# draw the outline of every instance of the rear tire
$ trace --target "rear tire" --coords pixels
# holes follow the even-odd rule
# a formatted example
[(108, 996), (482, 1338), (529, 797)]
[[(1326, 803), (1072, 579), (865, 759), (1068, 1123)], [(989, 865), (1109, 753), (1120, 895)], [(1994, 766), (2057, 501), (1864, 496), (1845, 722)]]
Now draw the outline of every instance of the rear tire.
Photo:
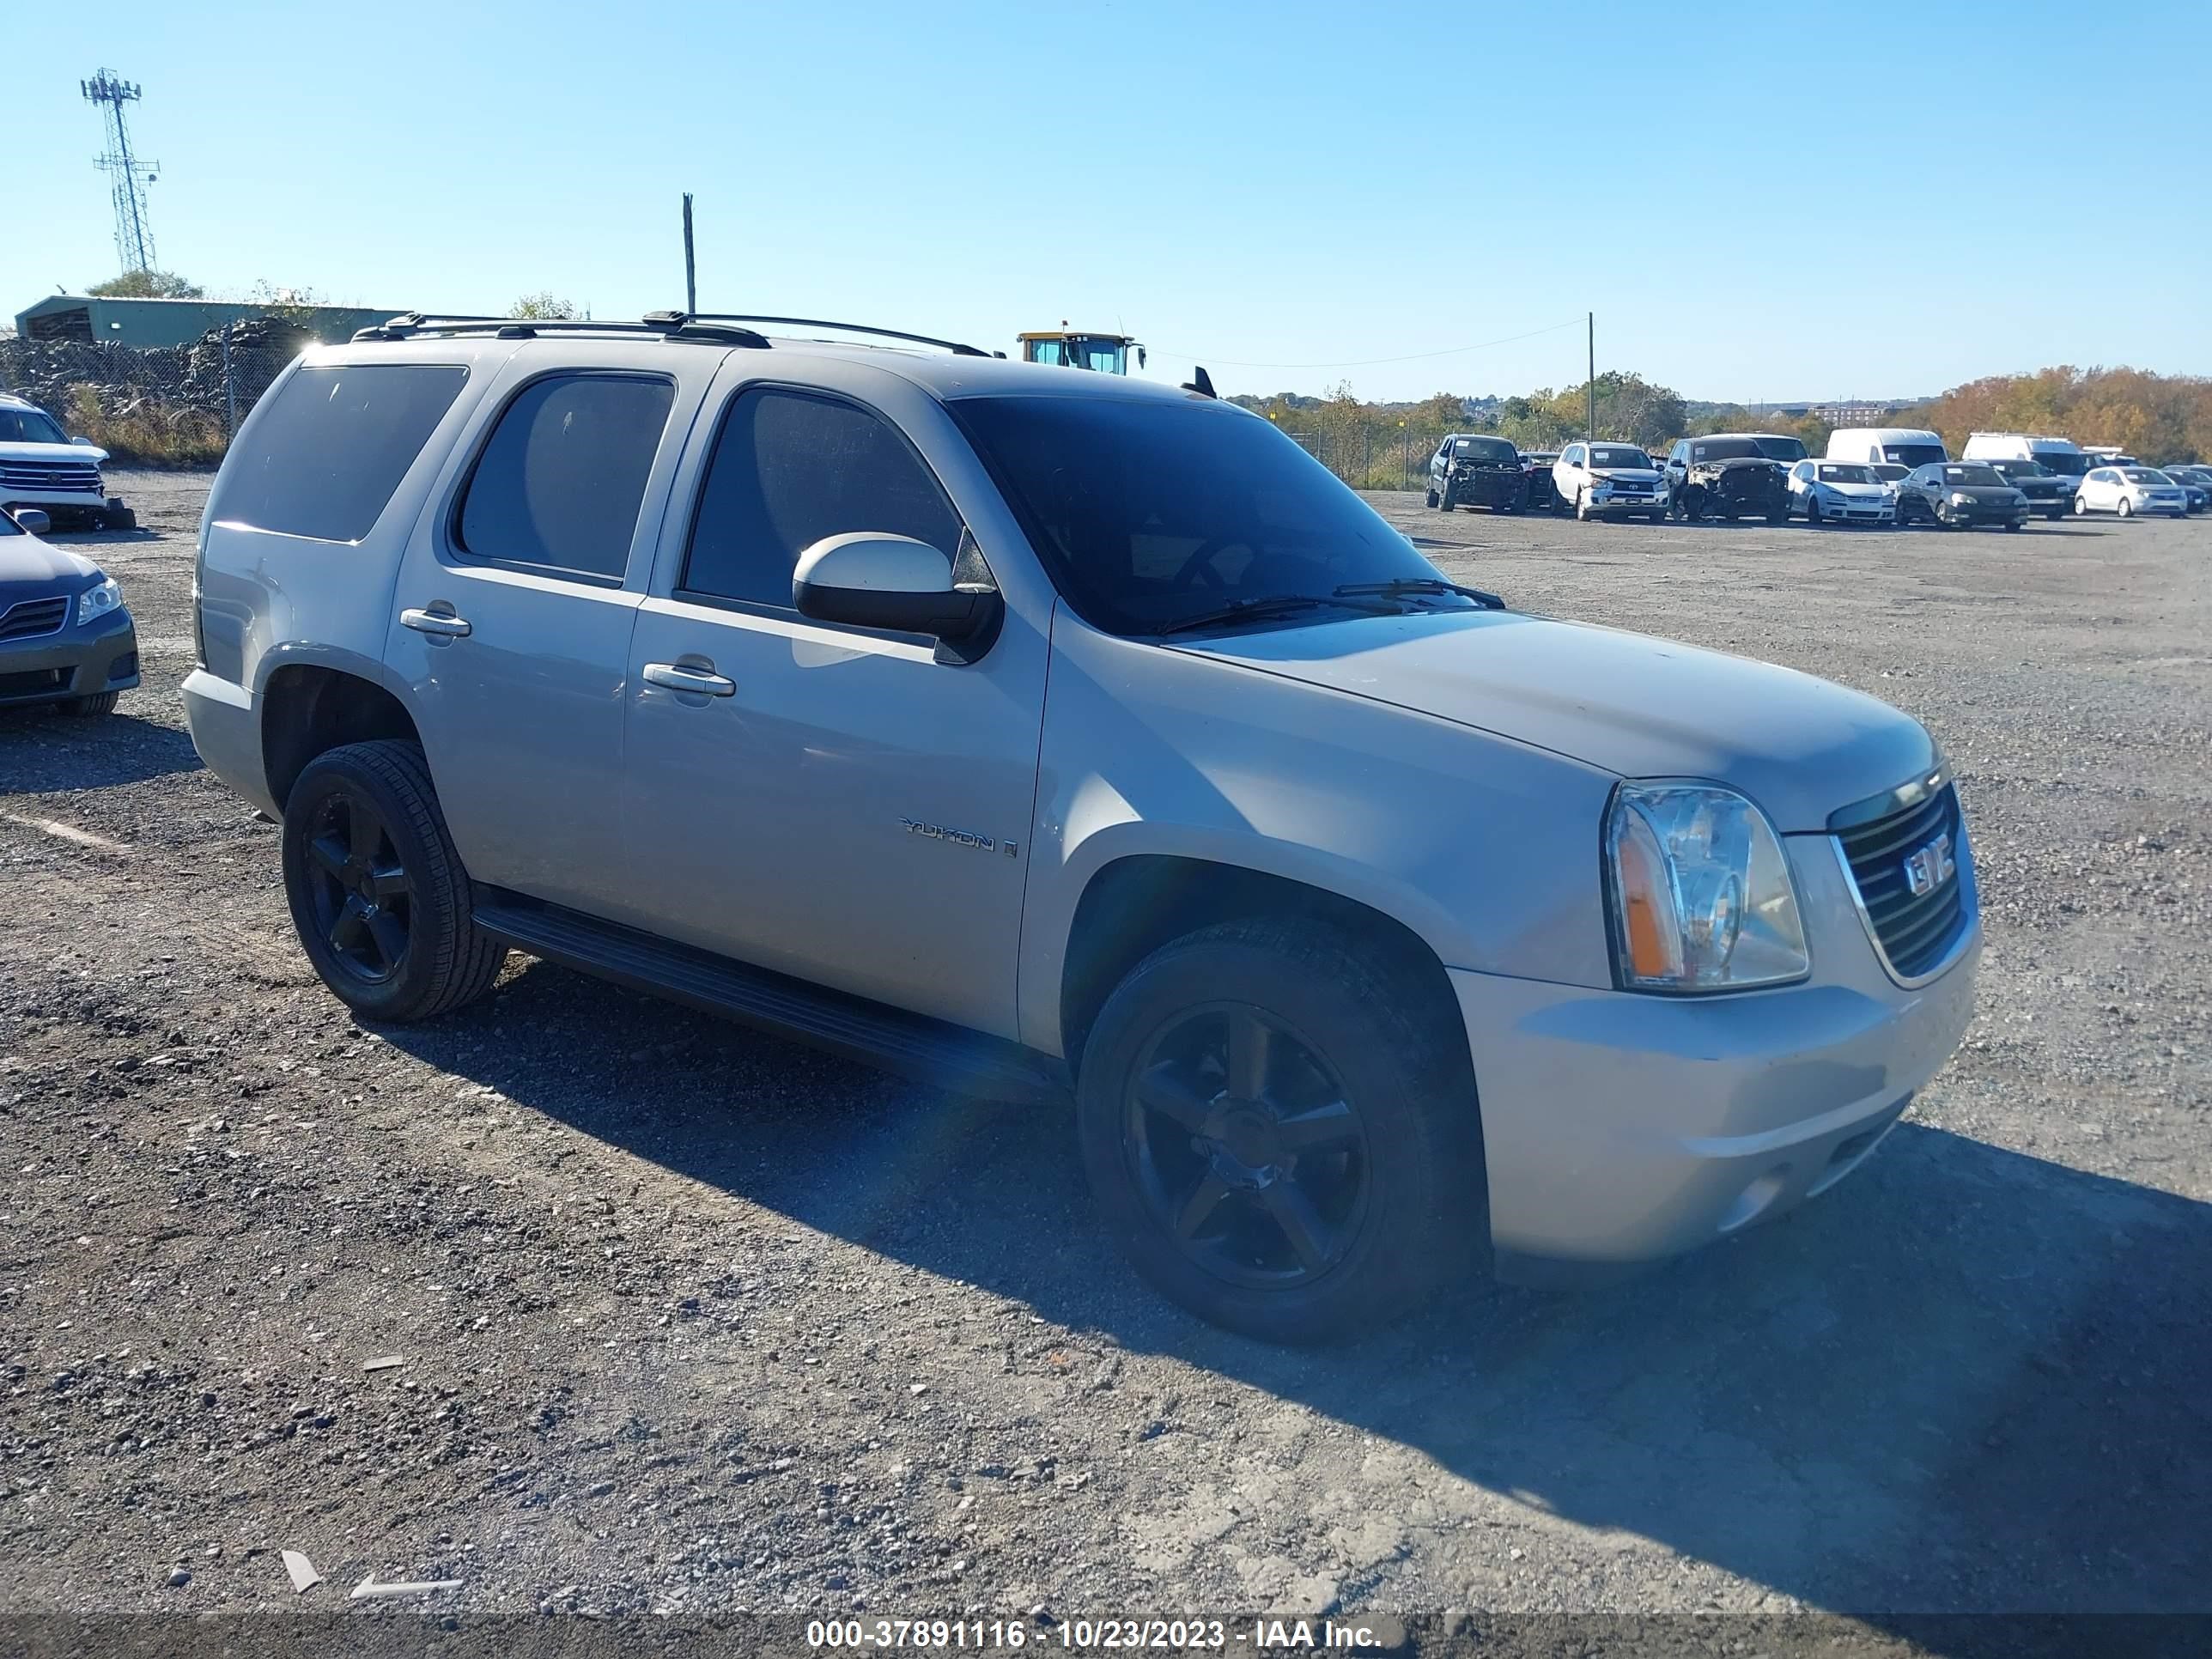
[(118, 704), (120, 693), (116, 691), (106, 691), (93, 695), (70, 699), (58, 705), (61, 713), (67, 716), (88, 718), (103, 716), (112, 713)]
[(1436, 509), (1439, 504), (1437, 492), (1431, 487), (1426, 493), (1425, 500), (1425, 506), (1431, 510)]
[(422, 751), (416, 744), (386, 739), (343, 745), (317, 757), (301, 773), (285, 803), (280, 833), (283, 874), (293, 921), (311, 963), (331, 991), (359, 1015), (403, 1024), (447, 1013), (484, 994), (497, 979), (507, 951), (477, 930), (473, 922), (471, 884), (447, 833)]
[(1411, 986), (1340, 929), (1297, 920), (1249, 919), (1199, 930), (1153, 951), (1111, 994), (1085, 1042), (1077, 1085), (1078, 1131), (1084, 1166), (1102, 1213), (1143, 1278), (1201, 1319), (1267, 1341), (1309, 1344), (1348, 1335), (1395, 1318), (1484, 1255), (1488, 1230), (1479, 1113), (1462, 1036)]

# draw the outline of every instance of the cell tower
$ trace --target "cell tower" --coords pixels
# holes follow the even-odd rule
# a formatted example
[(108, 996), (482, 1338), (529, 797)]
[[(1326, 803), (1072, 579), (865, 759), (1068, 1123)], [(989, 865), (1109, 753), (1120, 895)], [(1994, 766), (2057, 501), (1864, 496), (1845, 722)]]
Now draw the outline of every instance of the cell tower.
[(141, 87), (121, 80), (103, 67), (93, 80), (80, 82), (84, 98), (103, 107), (107, 149), (95, 163), (111, 175), (115, 226), (115, 244), (124, 274), (154, 269), (155, 255), (145, 188), (158, 177), (158, 162), (148, 167), (133, 155), (125, 114), (125, 104), (141, 100)]

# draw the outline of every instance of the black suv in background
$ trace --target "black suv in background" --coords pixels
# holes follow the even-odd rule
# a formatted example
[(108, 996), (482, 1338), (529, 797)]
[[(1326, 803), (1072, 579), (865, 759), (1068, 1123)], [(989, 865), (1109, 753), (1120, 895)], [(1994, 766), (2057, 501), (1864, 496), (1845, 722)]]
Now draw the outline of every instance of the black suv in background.
[(2027, 500), (2031, 512), (2039, 513), (2050, 520), (2057, 521), (2072, 513), (2075, 487), (2070, 480), (2032, 459), (1997, 459), (1986, 463)]
[(1775, 526), (1787, 521), (1790, 507), (1788, 471), (1768, 446), (1786, 441), (1761, 434), (1720, 434), (1676, 441), (1664, 465), (1674, 507), (1683, 518), (1695, 521), (1714, 515), (1730, 522), (1741, 517), (1762, 517)]
[(1501, 437), (1476, 434), (1448, 434), (1431, 459), (1426, 505), (1449, 513), (1457, 506), (1480, 504), (1497, 513), (1514, 513), (1522, 507), (1528, 490), (1528, 477), (1516, 447)]

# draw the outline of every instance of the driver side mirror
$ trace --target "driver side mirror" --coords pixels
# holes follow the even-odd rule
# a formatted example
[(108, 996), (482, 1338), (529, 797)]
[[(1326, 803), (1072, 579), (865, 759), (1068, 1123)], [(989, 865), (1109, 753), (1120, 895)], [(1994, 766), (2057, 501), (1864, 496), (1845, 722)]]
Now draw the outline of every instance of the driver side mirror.
[(817, 622), (935, 636), (939, 641), (939, 659), (972, 664), (984, 654), (996, 639), (1004, 615), (1004, 601), (996, 588), (978, 583), (955, 584), (951, 563), (942, 551), (915, 538), (886, 532), (860, 532), (826, 538), (806, 548), (796, 563), (793, 581), (793, 605), (802, 615)]
[(75, 445), (90, 447), (95, 447), (89, 437), (80, 434), (70, 438), (69, 442)]
[(50, 516), (42, 510), (26, 507), (11, 509), (9, 515), (21, 531), (33, 536), (43, 536), (50, 532), (52, 526)]

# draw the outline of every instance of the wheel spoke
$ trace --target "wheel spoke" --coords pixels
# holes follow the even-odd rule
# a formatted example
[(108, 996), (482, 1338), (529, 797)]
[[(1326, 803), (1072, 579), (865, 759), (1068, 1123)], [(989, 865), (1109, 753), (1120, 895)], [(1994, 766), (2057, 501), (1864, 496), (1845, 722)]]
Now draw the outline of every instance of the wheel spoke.
[(365, 802), (349, 799), (347, 804), (349, 821), (349, 845), (351, 854), (365, 867), (374, 864), (383, 836), (383, 826), (374, 811)]
[(1218, 1175), (1209, 1170), (1179, 1211), (1175, 1224), (1177, 1236), (1185, 1240), (1193, 1239), (1227, 1195), (1228, 1187)]
[(395, 862), (373, 869), (369, 877), (369, 890), (380, 903), (396, 898), (409, 896), (410, 890), (409, 880), (404, 869)]
[(1273, 1031), (1255, 1012), (1242, 1009), (1229, 1017), (1227, 1067), (1227, 1092), (1235, 1098), (1255, 1102), (1264, 1097)]
[(1284, 1232), (1303, 1267), (1310, 1271), (1323, 1265), (1328, 1255), (1328, 1228), (1302, 1188), (1291, 1179), (1277, 1179), (1261, 1188), (1259, 1194), (1267, 1210)]
[(1358, 1134), (1358, 1120), (1346, 1102), (1339, 1098), (1280, 1119), (1275, 1127), (1280, 1146), (1288, 1152), (1302, 1152), (1355, 1139)]
[(335, 878), (343, 878), (348, 857), (347, 848), (343, 841), (336, 835), (325, 835), (313, 839), (308, 844), (307, 849), (310, 858), (323, 872)]
[(369, 914), (365, 920), (368, 935), (386, 970), (396, 968), (406, 947), (407, 932), (392, 914), (380, 908)]
[(1154, 1065), (1139, 1077), (1136, 1089), (1138, 1102), (1148, 1109), (1161, 1113), (1193, 1134), (1201, 1133), (1212, 1109), (1212, 1101), (1179, 1074), (1178, 1068), (1170, 1061)]
[(328, 933), (328, 941), (331, 948), (342, 953), (350, 951), (359, 945), (364, 932), (364, 908), (357, 898), (349, 896), (334, 920)]

